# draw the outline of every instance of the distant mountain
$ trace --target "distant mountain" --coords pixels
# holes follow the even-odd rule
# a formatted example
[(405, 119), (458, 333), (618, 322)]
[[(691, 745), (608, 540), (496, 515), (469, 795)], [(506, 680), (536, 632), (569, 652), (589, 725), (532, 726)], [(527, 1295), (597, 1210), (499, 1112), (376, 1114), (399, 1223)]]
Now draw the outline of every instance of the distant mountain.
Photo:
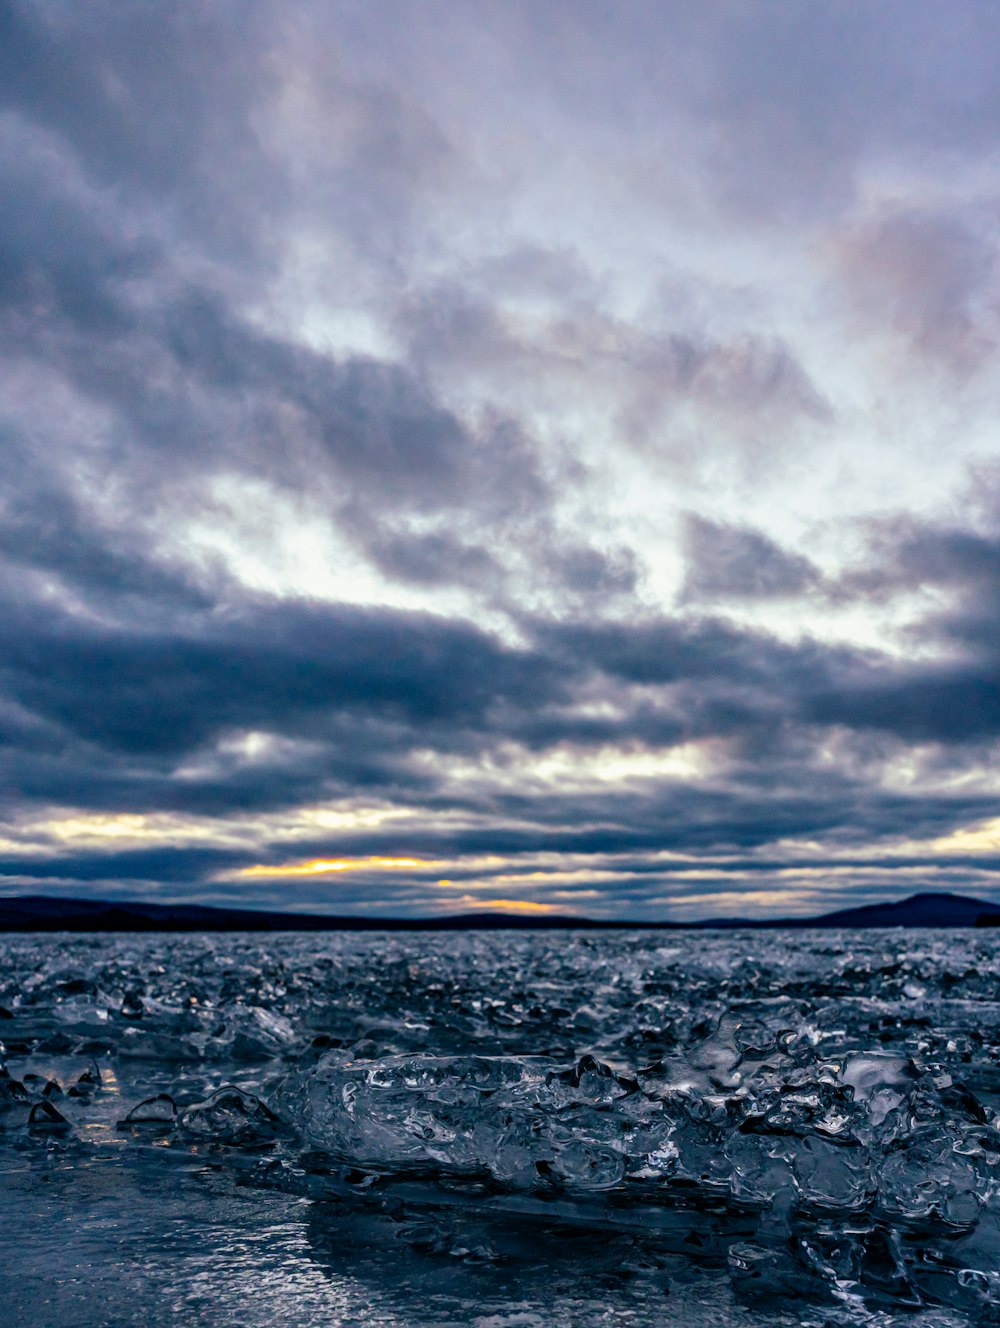
[(1000, 905), (947, 893), (923, 892), (902, 900), (838, 910), (808, 918), (747, 919), (712, 919), (686, 924), (691, 927), (722, 929), (787, 929), (917, 927), (970, 927), (1000, 925)]
[(897, 902), (871, 905), (831, 912), (814, 920), (813, 926), (853, 928), (857, 927), (944, 927), (984, 925), (985, 918), (993, 918), (1000, 922), (1000, 905), (945, 893), (922, 893)]
[(409, 931), (514, 928), (604, 928), (608, 923), (569, 915), (523, 915), (499, 912), (466, 913), (435, 918), (404, 918), (305, 914), (194, 905), (157, 904), (141, 901), (109, 901), (55, 898), (42, 896), (19, 896), (0, 899), (0, 932), (43, 932), (208, 931), (221, 932), (244, 931)]
[(898, 927), (965, 927), (1000, 925), (1000, 905), (945, 893), (921, 893), (901, 901), (841, 910), (806, 919), (709, 919), (687, 923), (600, 920), (572, 915), (479, 912), (420, 919), (323, 915), (130, 901), (124, 902), (27, 896), (0, 898), (0, 932), (108, 932), (411, 931), (500, 929), (660, 929), (788, 929)]

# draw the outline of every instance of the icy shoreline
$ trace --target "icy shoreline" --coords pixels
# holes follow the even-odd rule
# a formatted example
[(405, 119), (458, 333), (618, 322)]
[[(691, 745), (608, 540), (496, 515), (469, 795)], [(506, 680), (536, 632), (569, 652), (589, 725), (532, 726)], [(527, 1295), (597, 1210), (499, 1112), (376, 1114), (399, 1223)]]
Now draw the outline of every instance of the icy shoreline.
[[(207, 1185), (240, 1195), (248, 1223), (287, 1203), (303, 1222), (353, 1231), (379, 1291), (394, 1280), (401, 1244), (417, 1281), (450, 1286), (456, 1260), (473, 1283), (537, 1278), (538, 1261), (586, 1276), (594, 1240), (639, 1269), (603, 1295), (606, 1311), (644, 1314), (650, 1288), (707, 1278), (718, 1306), (739, 1304), (752, 1322), (782, 1322), (801, 1298), (820, 1323), (916, 1322), (955, 1325), (995, 1321), (1000, 1305), (1000, 1132), (997, 1128), (1000, 945), (992, 932), (703, 935), (675, 944), (663, 935), (340, 936), (9, 939), (3, 943), (0, 1029), (7, 1069), (0, 1081), (0, 1165), (29, 1208), (20, 1247), (16, 1229), (5, 1233), (13, 1257), (32, 1264), (32, 1218), (52, 1202), (54, 1176), (85, 1186), (108, 1169), (143, 1188), (147, 1254), (172, 1230), (168, 1195)], [(50, 1251), (37, 1276), (50, 1292), (69, 1275)], [(327, 1292), (361, 1255), (324, 1260)], [(78, 1220), (71, 1183), (57, 1215), (64, 1231)], [(415, 1306), (396, 1323), (446, 1322)], [(474, 1294), (460, 1312), (469, 1323), (481, 1309)]]

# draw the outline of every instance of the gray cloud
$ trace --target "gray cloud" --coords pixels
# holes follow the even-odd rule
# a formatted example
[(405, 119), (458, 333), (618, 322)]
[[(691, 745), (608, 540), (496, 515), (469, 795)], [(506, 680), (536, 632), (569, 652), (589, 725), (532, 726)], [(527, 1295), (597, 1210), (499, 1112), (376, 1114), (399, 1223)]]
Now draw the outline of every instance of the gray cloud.
[[(217, 5), (208, 10), (19, 2), (0, 5), (0, 352), (5, 370), (0, 406), (0, 780), (14, 821), (79, 811), (231, 819), (364, 800), (417, 815), (406, 825), (296, 838), (293, 853), (632, 856), (622, 890), (641, 902), (663, 888), (662, 849), (712, 861), (713, 880), (805, 863), (787, 845), (810, 839), (874, 872), (878, 845), (936, 837), (994, 814), (988, 777), (1000, 731), (997, 506), (984, 480), (975, 510), (946, 510), (937, 449), (898, 442), (914, 419), (953, 419), (952, 392), (969, 416), (969, 458), (992, 428), (988, 394), (996, 336), (992, 160), (998, 106), (991, 62), (1000, 16), (984, 2), (809, 6), (510, 2), (484, 26), (476, 4)], [(109, 853), (44, 831), (0, 865), (12, 877), (213, 889), (215, 875), (292, 854), (286, 839)], [(837, 570), (777, 533), (790, 509), (863, 551)], [(912, 509), (869, 463), (883, 430), (892, 481), (924, 468)], [(885, 611), (894, 630), (851, 637), (850, 617)], [(416, 909), (424, 897), (413, 880), (383, 889)], [(261, 592), (255, 557), (281, 589)], [(841, 510), (854, 473), (863, 500)], [(901, 792), (896, 765), (918, 772)]]
[(544, 397), (569, 392), (612, 414), (617, 433), (639, 446), (670, 455), (679, 414), (694, 407), (706, 428), (719, 431), (719, 451), (731, 441), (782, 442), (790, 427), (827, 423), (832, 409), (790, 349), (777, 339), (750, 332), (724, 340), (674, 331), (652, 331), (612, 317), (588, 298), (562, 300), (553, 317), (537, 316), (527, 322), (521, 314), (503, 310), (504, 286), (491, 293), (475, 293), (457, 284), (411, 295), (402, 312), (402, 323), (411, 338), (411, 354), (424, 373), (440, 380), (459, 369), (506, 392), (513, 383), (527, 379), (529, 393), (540, 390)]
[(899, 341), (906, 351), (930, 365), (939, 364), (957, 374), (966, 375), (982, 366), (995, 349), (997, 340), (997, 239), (993, 220), (904, 207), (884, 210), (882, 215), (867, 219), (845, 238), (840, 253), (841, 268), (851, 303), (862, 325)]
[(731, 597), (752, 599), (798, 596), (818, 586), (821, 577), (816, 567), (804, 556), (788, 552), (763, 533), (750, 528), (721, 525), (689, 513), (686, 523), (686, 548), (689, 564), (682, 597), (691, 603), (708, 602)]

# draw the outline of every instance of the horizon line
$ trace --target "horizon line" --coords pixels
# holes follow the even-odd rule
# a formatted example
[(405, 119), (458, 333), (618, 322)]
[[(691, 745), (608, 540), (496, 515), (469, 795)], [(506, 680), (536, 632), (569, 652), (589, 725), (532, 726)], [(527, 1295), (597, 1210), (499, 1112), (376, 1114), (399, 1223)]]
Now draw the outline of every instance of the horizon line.
[(41, 895), (0, 895), (0, 932), (78, 930), (259, 930), (263, 931), (330, 930), (556, 930), (560, 929), (619, 930), (803, 929), (834, 926), (1000, 926), (1000, 903), (941, 891), (916, 892), (902, 899), (841, 908), (814, 915), (750, 917), (726, 916), (680, 920), (607, 919), (583, 914), (546, 912), (495, 907), (428, 916), (316, 913), (197, 903), (162, 903), (136, 898), (122, 900)]

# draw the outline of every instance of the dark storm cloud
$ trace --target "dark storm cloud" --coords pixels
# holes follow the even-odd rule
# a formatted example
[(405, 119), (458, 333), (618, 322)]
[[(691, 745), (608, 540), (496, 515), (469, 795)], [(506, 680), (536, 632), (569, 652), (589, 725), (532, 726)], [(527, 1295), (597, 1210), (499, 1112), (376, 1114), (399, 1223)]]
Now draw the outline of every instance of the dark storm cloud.
[(2, 665), (9, 695), (34, 713), (111, 752), (164, 757), (192, 751), (225, 732), (263, 729), (306, 739), (320, 732), (325, 716), (345, 710), (406, 726), (438, 726), (442, 738), (453, 728), (486, 726), (491, 708), (513, 696), (527, 709), (558, 698), (562, 690), (555, 667), (542, 659), (502, 647), (471, 626), (419, 615), (278, 603), (209, 621), (197, 632), (110, 630), (8, 606)]
[(857, 729), (869, 728), (887, 732), (910, 742), (979, 743), (1000, 733), (1000, 668), (995, 667), (988, 672), (972, 668), (928, 669), (916, 671), (911, 675), (860, 686), (852, 691), (839, 691), (816, 695), (805, 708), (805, 717), (813, 722)]
[(873, 595), (878, 601), (902, 593), (951, 591), (950, 604), (942, 608), (938, 600), (908, 632), (910, 639), (923, 645), (933, 641), (941, 658), (877, 664), (866, 676), (855, 674), (850, 684), (815, 691), (805, 708), (805, 717), (814, 722), (887, 732), (905, 741), (979, 745), (1000, 734), (1000, 632), (997, 628), (997, 611), (1000, 606), (1000, 540), (976, 530), (937, 525), (903, 516), (870, 524), (872, 563), (868, 568), (845, 575), (833, 594)]
[[(709, 619), (696, 623), (675, 618), (625, 627), (587, 623), (538, 624), (538, 638), (556, 657), (598, 669), (608, 677), (642, 687), (676, 688), (675, 711), (684, 714), (684, 731), (690, 735), (726, 734), (758, 741), (759, 730), (779, 725), (805, 724), (863, 732), (874, 729), (906, 742), (981, 743), (1000, 733), (1000, 644), (995, 633), (975, 655), (934, 663), (912, 662), (807, 640), (795, 645)], [(968, 619), (961, 617), (938, 622), (942, 644), (962, 633), (970, 636)]]
[[(251, 600), (226, 612), (189, 614), (187, 628), (171, 613), (170, 624), (110, 628), (24, 602), (8, 604), (0, 680), (12, 706), (6, 776), (27, 797), (63, 800), (88, 764), (93, 805), (189, 807), (217, 813), (349, 793), (363, 787), (429, 806), (447, 789), (447, 757), (488, 755), (512, 740), (539, 752), (569, 744), (583, 751), (609, 743), (668, 744), (691, 739), (723, 738), (748, 760), (735, 785), (683, 797), (670, 779), (661, 784), (681, 844), (724, 837), (724, 813), (744, 779), (770, 801), (783, 788), (781, 816), (754, 800), (748, 818), (761, 842), (801, 829), (870, 822), (857, 808), (858, 788), (819, 773), (815, 806), (807, 815), (801, 791), (808, 754), (819, 738), (793, 741), (796, 724), (885, 732), (896, 737), (960, 743), (987, 738), (998, 724), (987, 690), (957, 668), (931, 681), (919, 667), (890, 666), (870, 656), (809, 643), (797, 647), (720, 623), (661, 620), (640, 624), (532, 623), (535, 647), (515, 649), (464, 623), (418, 614)], [(603, 795), (601, 816), (578, 794), (563, 800), (548, 793), (545, 805), (561, 824), (559, 842), (586, 841), (588, 820), (622, 817), (613, 834), (627, 843), (629, 818), (641, 820), (640, 797)], [(453, 804), (536, 821), (539, 791), (527, 783), (524, 795), (447, 791)], [(257, 732), (273, 741), (251, 760), (238, 743)], [(415, 751), (430, 749), (445, 763), (441, 770), (411, 762)], [(595, 717), (586, 707), (596, 699), (611, 703), (613, 714)]]
[(769, 634), (742, 629), (718, 618), (689, 619), (676, 616), (651, 618), (627, 624), (589, 621), (536, 622), (531, 624), (542, 647), (562, 658), (601, 670), (609, 678), (632, 684), (663, 685), (685, 680), (704, 681), (716, 679), (749, 687), (763, 686), (774, 691), (776, 698), (792, 698), (831, 676), (835, 668), (865, 667), (863, 653), (829, 646), (807, 639), (802, 644), (788, 644)]

